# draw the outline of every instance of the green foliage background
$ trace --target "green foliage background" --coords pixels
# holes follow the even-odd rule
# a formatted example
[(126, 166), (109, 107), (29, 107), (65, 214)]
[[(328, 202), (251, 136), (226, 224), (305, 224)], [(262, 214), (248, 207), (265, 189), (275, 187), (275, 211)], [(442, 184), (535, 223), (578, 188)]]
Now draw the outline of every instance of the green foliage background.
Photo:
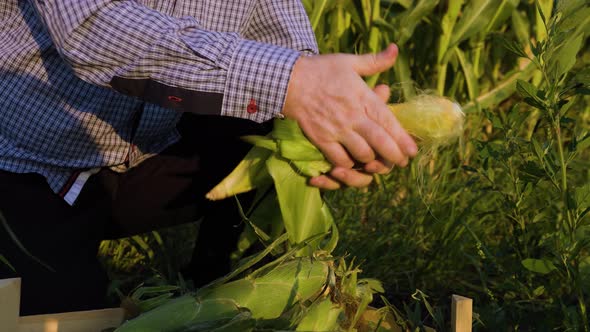
[(386, 285), (388, 298), (406, 313), (413, 326), (419, 327), (423, 321), (442, 330), (448, 329), (450, 295), (454, 293), (474, 298), (477, 330), (498, 331), (535, 330), (588, 331), (588, 299), (590, 295), (590, 231), (588, 211), (590, 204), (590, 113), (588, 96), (590, 55), (586, 41), (590, 28), (588, 3), (583, 1), (430, 1), (426, 0), (386, 1), (304, 1), (312, 20), (322, 52), (376, 52), (392, 41), (399, 45), (400, 55), (393, 71), (367, 79), (368, 84), (386, 83), (393, 87), (393, 102), (425, 91), (450, 97), (463, 105), (468, 120), (463, 141), (416, 161), (407, 169), (395, 171), (367, 190), (348, 190), (327, 194), (341, 230), (340, 252), (363, 260), (364, 275), (379, 278)]

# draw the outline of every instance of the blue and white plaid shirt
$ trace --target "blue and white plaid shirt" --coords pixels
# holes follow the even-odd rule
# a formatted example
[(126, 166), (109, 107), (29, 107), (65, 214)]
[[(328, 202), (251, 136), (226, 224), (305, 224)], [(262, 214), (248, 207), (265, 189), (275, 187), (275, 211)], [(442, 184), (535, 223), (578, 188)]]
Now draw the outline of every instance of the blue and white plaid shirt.
[[(317, 53), (317, 44), (300, 0), (1, 0), (0, 5), (0, 169), (17, 173), (39, 173), (45, 177), (50, 187), (72, 204), (88, 176), (103, 166), (123, 171), (160, 152), (179, 139), (175, 127), (182, 111), (245, 118), (260, 122), (270, 119), (282, 110), (292, 66), (301, 53)], [(205, 109), (203, 104), (220, 106)]]

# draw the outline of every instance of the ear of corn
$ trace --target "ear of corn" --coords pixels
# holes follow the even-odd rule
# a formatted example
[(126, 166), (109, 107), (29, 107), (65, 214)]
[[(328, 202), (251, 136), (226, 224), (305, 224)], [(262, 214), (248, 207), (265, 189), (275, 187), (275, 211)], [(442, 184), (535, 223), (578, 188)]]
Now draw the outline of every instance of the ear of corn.
[(163, 305), (145, 313), (136, 318), (125, 323), (114, 331), (117, 332), (171, 332), (182, 331), (190, 326), (205, 325), (210, 327), (221, 325), (230, 320), (240, 313), (240, 310), (233, 301), (224, 299), (212, 301), (202, 301), (198, 302), (193, 296), (186, 295), (170, 301)]
[[(253, 331), (256, 326), (256, 321), (252, 317), (251, 313), (248, 311), (244, 311), (222, 326), (213, 329), (209, 331), (212, 332), (248, 332)], [(194, 331), (203, 331), (203, 329), (190, 329), (185, 332)]]
[[(289, 161), (294, 168), (303, 176), (312, 177), (329, 172), (332, 167), (322, 154), (306, 137), (296, 122), (288, 119), (277, 119), (274, 123), (274, 129), (268, 137), (256, 136), (245, 136), (245, 140), (255, 145), (251, 154), (246, 155), (244, 163), (240, 163), (232, 173), (210, 192), (207, 194), (207, 198), (214, 200), (221, 199), (243, 192), (255, 189), (258, 181), (266, 175), (260, 162), (265, 161), (273, 153)], [(403, 103), (390, 105), (389, 107), (405, 130), (418, 139), (420, 144), (424, 146), (435, 146), (448, 144), (460, 136), (463, 130), (464, 115), (459, 105), (443, 97), (427, 95), (418, 95)]]
[(445, 98), (436, 96), (426, 95), (419, 95), (404, 103), (398, 104), (391, 104), (390, 108), (404, 129), (409, 133), (421, 141), (421, 145), (444, 145), (453, 141), (460, 136), (463, 130), (464, 115), (459, 105)]
[(304, 301), (321, 292), (327, 282), (329, 273), (329, 266), (327, 262), (305, 258), (299, 258), (287, 262), (276, 267), (269, 272), (257, 278), (247, 278), (234, 281), (209, 289), (201, 290), (198, 295), (198, 300), (205, 300), (230, 299), (235, 302), (237, 306), (249, 309), (254, 319), (276, 319), (287, 310), (300, 301)]

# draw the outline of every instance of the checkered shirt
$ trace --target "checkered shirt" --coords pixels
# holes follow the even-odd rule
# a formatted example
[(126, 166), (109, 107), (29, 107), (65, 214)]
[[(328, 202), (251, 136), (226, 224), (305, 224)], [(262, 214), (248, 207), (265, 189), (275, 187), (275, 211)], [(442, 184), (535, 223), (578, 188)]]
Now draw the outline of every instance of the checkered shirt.
[[(37, 173), (44, 176), (53, 191), (65, 195), (72, 185), (71, 179), (80, 180), (79, 174), (86, 174), (83, 180), (104, 166), (123, 172), (158, 153), (179, 139), (175, 127), (182, 111), (244, 118), (259, 122), (269, 120), (282, 110), (292, 66), (301, 53), (317, 53), (317, 44), (300, 0), (143, 0), (127, 1), (105, 0), (1, 0), (0, 5), (0, 169), (16, 173)], [(205, 109), (203, 101), (218, 98), (219, 109)]]

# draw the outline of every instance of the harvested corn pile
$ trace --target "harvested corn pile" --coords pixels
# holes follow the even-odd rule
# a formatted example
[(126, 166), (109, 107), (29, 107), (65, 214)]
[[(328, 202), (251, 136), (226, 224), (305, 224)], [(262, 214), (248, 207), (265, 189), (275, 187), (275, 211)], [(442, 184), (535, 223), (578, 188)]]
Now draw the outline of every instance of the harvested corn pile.
[[(248, 136), (243, 139), (255, 145), (236, 168), (220, 183), (207, 194), (207, 199), (218, 200), (256, 189), (258, 194), (252, 209), (242, 215), (247, 226), (238, 244), (236, 259), (240, 258), (251, 245), (260, 240), (266, 249), (253, 256), (244, 258), (233, 272), (194, 293), (170, 300), (164, 294), (159, 306), (124, 324), (115, 332), (248, 331), (400, 331), (393, 318), (396, 312), (387, 307), (379, 309), (369, 308), (375, 293), (384, 292), (380, 282), (373, 279), (359, 279), (358, 275), (361, 271), (358, 267), (330, 255), (338, 242), (338, 232), (329, 209), (321, 198), (320, 189), (307, 185), (308, 178), (328, 172), (333, 167), (318, 149), (308, 141), (296, 122), (286, 119), (276, 119), (272, 133), (267, 136)], [(463, 114), (459, 106), (444, 98), (429, 96), (419, 96), (405, 103), (389, 106), (404, 128), (427, 149), (447, 144), (462, 133)], [(256, 264), (269, 255), (275, 256), (275, 260), (256, 270)]]

